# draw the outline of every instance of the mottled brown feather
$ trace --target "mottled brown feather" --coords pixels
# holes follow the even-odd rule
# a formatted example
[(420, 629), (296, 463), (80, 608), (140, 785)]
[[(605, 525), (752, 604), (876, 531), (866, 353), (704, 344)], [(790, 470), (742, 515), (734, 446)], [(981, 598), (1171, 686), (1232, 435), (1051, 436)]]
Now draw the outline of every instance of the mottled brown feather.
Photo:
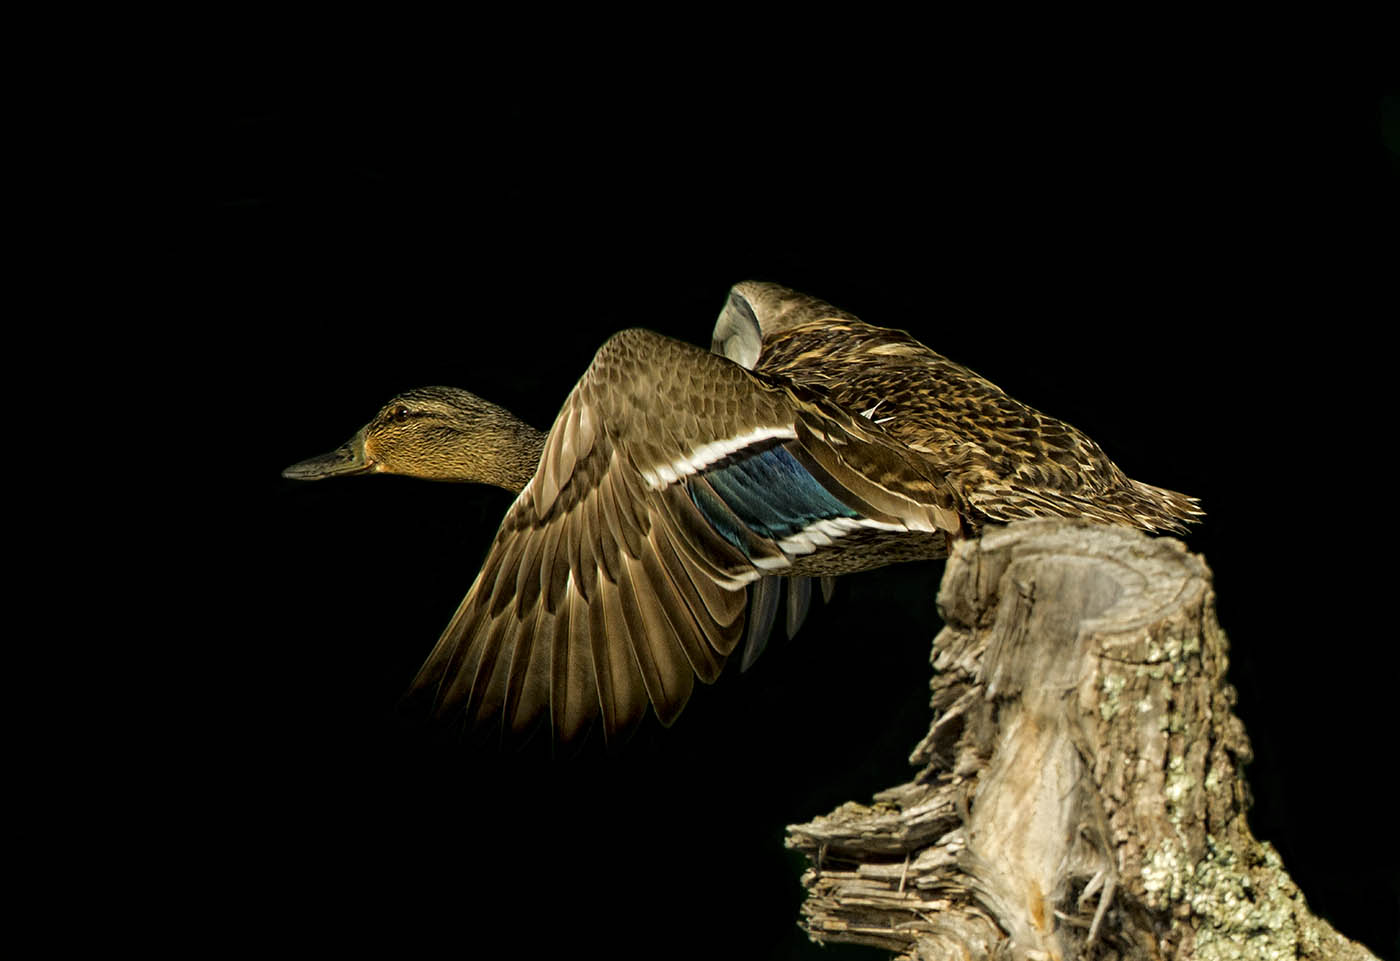
[(773, 285), (749, 282), (736, 286), (733, 293), (748, 299), (764, 333), (755, 370), (793, 383), (817, 388), (849, 412), (867, 412), (892, 438), (923, 456), (936, 475), (947, 479), (971, 534), (987, 522), (1038, 516), (1081, 517), (1156, 531), (1180, 532), (1203, 514), (1194, 498), (1132, 480), (1117, 467), (1094, 441), (1077, 429), (1015, 400), (987, 379), (931, 350), (904, 331), (870, 325), (815, 298)]
[[(1202, 515), (1194, 499), (1129, 479), (1086, 435), (1011, 398), (989, 381), (932, 351), (903, 331), (875, 327), (816, 299), (771, 284), (738, 284), (715, 331), (717, 351), (727, 330), (753, 371), (647, 331), (626, 331), (607, 341), (571, 394), (544, 443), (535, 475), (511, 507), (477, 579), (414, 683), (442, 713), (464, 712), (472, 725), (499, 723), (511, 734), (524, 734), (544, 715), (557, 742), (577, 741), (596, 723), (612, 741), (641, 724), (649, 703), (664, 725), (675, 721), (698, 678), (712, 682), (744, 632), (745, 586), (768, 573), (822, 576), (945, 553), (950, 539), (975, 534), (985, 523), (1037, 516), (1070, 516), (1174, 532)], [(782, 447), (848, 509), (889, 529), (807, 530), (780, 542), (751, 531), (716, 497), (703, 514), (687, 489), (715, 494), (699, 470), (710, 469), (751, 442)], [(735, 547), (710, 521), (727, 513)], [(762, 328), (749, 337), (741, 331), (744, 316)]]
[[(536, 474), (509, 510), (480, 574), (414, 684), (431, 695), (438, 713), (468, 710), (473, 724), (489, 723), (499, 715), (509, 733), (527, 731), (536, 717), (548, 713), (554, 738), (565, 741), (578, 737), (598, 717), (609, 740), (636, 726), (649, 701), (664, 724), (672, 723), (690, 696), (695, 680), (714, 681), (743, 632), (744, 584), (759, 576), (751, 561), (710, 526), (675, 475), (694, 477), (692, 452), (709, 444), (775, 431), (829, 483), (838, 498), (898, 530), (852, 540), (850, 556), (826, 562), (845, 570), (878, 563), (878, 541), (903, 533), (903, 524), (941, 535), (957, 517), (940, 505), (953, 499), (897, 442), (820, 394), (751, 373), (696, 348), (644, 331), (625, 331), (606, 343), (567, 401), (546, 441)], [(803, 564), (772, 541), (753, 535), (752, 554), (776, 565)], [(924, 557), (935, 553), (934, 538), (925, 536)]]

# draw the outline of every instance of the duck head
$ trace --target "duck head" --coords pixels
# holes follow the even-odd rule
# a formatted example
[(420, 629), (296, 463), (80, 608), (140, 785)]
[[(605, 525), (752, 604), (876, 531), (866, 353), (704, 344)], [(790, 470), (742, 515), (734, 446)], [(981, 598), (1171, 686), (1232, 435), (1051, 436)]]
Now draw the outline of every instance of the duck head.
[(488, 483), (518, 492), (536, 471), (546, 435), (528, 425), (503, 408), (466, 391), (448, 387), (426, 387), (405, 392), (394, 397), (346, 443), (331, 452), (296, 463), (282, 471), (282, 477), (299, 480), (317, 480), (330, 477), (370, 473), (398, 474), (439, 481)]

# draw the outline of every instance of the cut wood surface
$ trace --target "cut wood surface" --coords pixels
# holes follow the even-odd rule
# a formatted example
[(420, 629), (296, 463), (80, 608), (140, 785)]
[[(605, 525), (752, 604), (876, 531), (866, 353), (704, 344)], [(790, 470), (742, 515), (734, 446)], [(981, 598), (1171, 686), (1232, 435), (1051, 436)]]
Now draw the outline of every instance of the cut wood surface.
[(933, 644), (932, 727), (910, 758), (921, 770), (912, 781), (879, 793), (870, 804), (850, 802), (810, 823), (788, 827), (788, 844), (811, 857), (803, 922), (813, 940), (869, 943), (917, 959), (1006, 957), (1036, 959), (1372, 958), (1311, 913), (1272, 846), (1253, 837), (1246, 821), (1250, 793), (1242, 772), (1252, 753), (1226, 677), (1228, 642), (1216, 619), (1210, 570), (1178, 541), (1122, 529), (1051, 520), (1022, 522), (960, 544), (948, 562), (938, 601), (946, 625)]

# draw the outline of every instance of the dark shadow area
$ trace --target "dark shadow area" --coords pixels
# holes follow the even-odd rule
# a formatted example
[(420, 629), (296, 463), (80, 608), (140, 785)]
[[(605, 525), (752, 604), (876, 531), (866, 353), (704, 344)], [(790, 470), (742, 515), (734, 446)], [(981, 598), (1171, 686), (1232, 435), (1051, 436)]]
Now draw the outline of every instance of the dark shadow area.
[(466, 387), (544, 428), (607, 334), (640, 325), (704, 346), (730, 283), (754, 277), (812, 292), (877, 324), (903, 328), (1026, 402), (1086, 430), (1131, 477), (1202, 497), (1208, 519), (1186, 541), (1213, 566), (1244, 721), (1255, 745), (1253, 830), (1272, 842), (1317, 912), (1382, 955), (1394, 949), (1396, 897), (1389, 735), (1394, 734), (1394, 633), (1385, 627), (1389, 563), (1368, 561), (1374, 517), (1386, 515), (1390, 402), (1372, 396), (1388, 378), (1373, 331), (1394, 325), (1394, 271), (1395, 161), (1380, 134), (1380, 90), (1292, 88), (1220, 68), (1166, 81), (1149, 72), (1125, 82), (1008, 73), (955, 86), (932, 79), (894, 95), (690, 95), (630, 86), (434, 84), (368, 89), (243, 88), (204, 104), (195, 117), (205, 164), (181, 285), (190, 321), (216, 338), (186, 369), (212, 397), (206, 414), (244, 453), (231, 475), (190, 484), (229, 511), (217, 521), (222, 554), (186, 600), (219, 612), (216, 645), (179, 669), (216, 680), (175, 735), (200, 784), (187, 833), (216, 876), (259, 878), (236, 894), (251, 947), (275, 921), (281, 946), (475, 954), (500, 939), (523, 956), (601, 950), (606, 957), (882, 957), (851, 947), (815, 948), (798, 930), (801, 866), (782, 848), (783, 828), (908, 778), (907, 754), (928, 727), (927, 664), (941, 564), (909, 565), (846, 578), (798, 637), (697, 694), (671, 730), (649, 721), (625, 748), (560, 760), (459, 750), (396, 716), (396, 702), (469, 585), (510, 499), (503, 491), (372, 476), (302, 484), (279, 478), (282, 467), (340, 444), (396, 391), (434, 383)]

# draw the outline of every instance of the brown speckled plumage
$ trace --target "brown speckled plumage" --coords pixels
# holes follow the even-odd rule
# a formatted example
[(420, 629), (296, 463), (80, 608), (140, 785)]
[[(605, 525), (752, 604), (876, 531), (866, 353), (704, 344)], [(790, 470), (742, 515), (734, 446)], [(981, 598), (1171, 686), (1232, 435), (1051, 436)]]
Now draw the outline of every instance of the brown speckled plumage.
[(1177, 530), (1200, 514), (1192, 499), (1130, 480), (1083, 433), (1016, 402), (985, 380), (896, 331), (866, 325), (850, 314), (775, 284), (737, 284), (716, 324), (713, 354), (641, 329), (610, 337), (567, 399), (546, 436), (499, 408), (456, 388), (429, 388), (396, 397), (342, 449), (288, 468), (285, 476), (308, 480), (340, 474), (380, 472), (498, 484), (519, 491), (470, 590), (417, 677), (413, 688), (437, 715), (460, 715), (470, 729), (492, 726), (522, 736), (545, 720), (556, 741), (575, 742), (597, 724), (611, 741), (636, 727), (651, 703), (663, 724), (676, 719), (697, 678), (714, 681), (750, 621), (745, 663), (756, 654), (772, 620), (774, 576), (829, 575), (945, 553), (950, 540), (976, 533), (986, 522), (1045, 515), (1079, 516), (1155, 530)]
[(744, 299), (764, 334), (754, 370), (793, 383), (817, 387), (848, 411), (866, 413), (897, 441), (918, 452), (937, 475), (945, 477), (967, 508), (963, 519), (973, 533), (986, 523), (1041, 516), (1080, 517), (1147, 530), (1179, 532), (1203, 515), (1194, 498), (1133, 480), (1121, 471), (1093, 440), (1074, 427), (1020, 403), (985, 378), (929, 349), (904, 331), (872, 326), (822, 301), (773, 284), (747, 282), (732, 289), (729, 312), (736, 297)]

